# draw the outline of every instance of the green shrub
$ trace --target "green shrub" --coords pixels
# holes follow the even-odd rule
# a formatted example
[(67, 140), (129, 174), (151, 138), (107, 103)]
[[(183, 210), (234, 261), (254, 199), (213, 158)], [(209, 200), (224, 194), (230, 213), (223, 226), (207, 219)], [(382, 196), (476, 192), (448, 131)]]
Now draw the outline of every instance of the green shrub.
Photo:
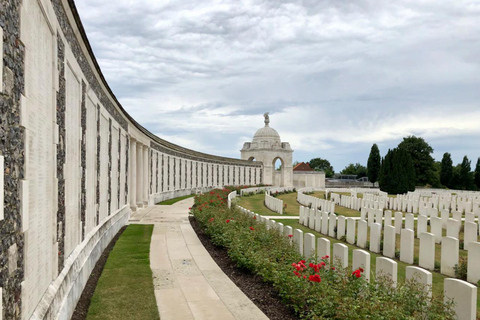
[(327, 259), (317, 261), (315, 257), (308, 257), (307, 261), (299, 254), (289, 238), (273, 229), (268, 230), (264, 224), (235, 208), (227, 209), (226, 198), (231, 189), (216, 190), (196, 197), (192, 212), (215, 244), (226, 248), (229, 256), (238, 266), (260, 276), (266, 282), (274, 287), (286, 305), (293, 309), (300, 318), (307, 319), (454, 319), (450, 305), (445, 305), (442, 298), (429, 298), (417, 282), (399, 283), (394, 290), (391, 280), (380, 278), (367, 283), (360, 271), (340, 268), (335, 269), (329, 265)]
[(459, 262), (459, 264), (457, 264), (454, 266), (455, 278), (461, 279), (466, 281), (467, 279), (468, 259), (465, 257), (460, 257)]

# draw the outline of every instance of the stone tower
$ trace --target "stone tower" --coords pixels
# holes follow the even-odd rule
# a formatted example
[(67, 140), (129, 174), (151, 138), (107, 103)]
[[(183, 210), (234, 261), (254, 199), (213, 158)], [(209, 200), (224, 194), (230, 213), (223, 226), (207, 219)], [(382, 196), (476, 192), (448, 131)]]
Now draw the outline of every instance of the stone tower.
[[(293, 170), (292, 161), (293, 151), (288, 142), (282, 142), (277, 131), (269, 126), (269, 119), (268, 112), (264, 114), (265, 120), (265, 126), (257, 131), (254, 136), (252, 142), (245, 142), (241, 151), (241, 158), (245, 160), (254, 161), (261, 161), (264, 167), (262, 180), (264, 184), (278, 186), (293, 186)], [(281, 169), (276, 171), (275, 168), (275, 163), (278, 158), (281, 162)]]

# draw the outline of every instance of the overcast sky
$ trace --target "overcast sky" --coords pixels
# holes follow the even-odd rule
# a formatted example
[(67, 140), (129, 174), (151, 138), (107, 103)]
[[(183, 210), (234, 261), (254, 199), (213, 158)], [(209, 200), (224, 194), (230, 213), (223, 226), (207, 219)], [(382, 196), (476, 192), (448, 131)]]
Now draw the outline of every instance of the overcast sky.
[(472, 161), (472, 170), (480, 153), (480, 1), (453, 0), (449, 1), (346, 1), (342, 0), (266, 1), (223, 0), (219, 1), (118, 0), (114, 1), (78, 0), (76, 4), (94, 52), (107, 81), (123, 106), (138, 122), (160, 137), (185, 147), (217, 155), (239, 158), (243, 143), (251, 140), (255, 132), (263, 126), (263, 112), (270, 112), (270, 124), (294, 150), (293, 161), (307, 161), (315, 157), (328, 158), (337, 173), (348, 164), (358, 162), (365, 165), (373, 142), (378, 144), (382, 156), (408, 135), (421, 136), (434, 148), (434, 159), (440, 160), (444, 152), (450, 152), (456, 165), (466, 154)]

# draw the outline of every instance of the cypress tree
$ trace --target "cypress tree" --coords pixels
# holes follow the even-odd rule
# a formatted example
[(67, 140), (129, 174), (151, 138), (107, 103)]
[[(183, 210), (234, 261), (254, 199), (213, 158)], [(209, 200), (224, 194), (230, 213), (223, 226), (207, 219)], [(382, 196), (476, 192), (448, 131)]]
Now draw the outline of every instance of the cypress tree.
[(471, 162), (466, 155), (465, 155), (461, 164), (460, 173), (460, 179), (461, 185), (463, 190), (470, 189), (472, 186), (472, 179), (473, 181), (471, 174)]
[(380, 178), (379, 182), (381, 190), (391, 194), (402, 194), (415, 189), (415, 171), (411, 157), (407, 151), (400, 148), (396, 148), (392, 150), (389, 150), (382, 162), (380, 173)]
[(367, 172), (368, 180), (372, 183), (376, 183), (379, 179), (379, 174), (381, 166), (381, 159), (379, 149), (376, 143), (372, 145), (370, 153), (367, 164)]
[(450, 153), (446, 152), (443, 156), (441, 163), (440, 176), (440, 181), (443, 186), (450, 188), (452, 187), (453, 171), (453, 164)]

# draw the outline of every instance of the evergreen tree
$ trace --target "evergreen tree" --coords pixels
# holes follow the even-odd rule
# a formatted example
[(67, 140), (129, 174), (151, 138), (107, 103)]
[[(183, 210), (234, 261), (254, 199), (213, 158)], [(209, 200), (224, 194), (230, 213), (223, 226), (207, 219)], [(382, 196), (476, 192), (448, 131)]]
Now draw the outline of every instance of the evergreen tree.
[(477, 160), (477, 161), (474, 174), (474, 182), (477, 188), (480, 189), (480, 156)]
[(372, 145), (370, 153), (367, 164), (367, 172), (368, 180), (372, 183), (376, 183), (379, 179), (379, 175), (381, 164), (381, 159), (379, 149), (376, 143)]
[(423, 138), (414, 136), (407, 136), (397, 147), (406, 150), (410, 154), (415, 171), (415, 175), (416, 179), (415, 183), (420, 186), (424, 186), (428, 184), (432, 185), (434, 181), (434, 171), (433, 173), (434, 165), (434, 160), (431, 154), (433, 153), (433, 149)]
[(443, 156), (441, 163), (440, 176), (440, 181), (443, 186), (450, 188), (452, 187), (453, 171), (453, 164), (450, 153), (446, 152)]
[(467, 190), (472, 188), (473, 181), (471, 171), (471, 162), (466, 155), (464, 157), (460, 167), (460, 178), (461, 186), (463, 190)]
[(388, 151), (384, 159), (382, 159), (382, 164), (379, 176), (379, 181), (380, 189), (390, 194), (402, 194), (415, 189), (415, 171), (410, 154), (405, 150), (400, 148), (396, 148)]

